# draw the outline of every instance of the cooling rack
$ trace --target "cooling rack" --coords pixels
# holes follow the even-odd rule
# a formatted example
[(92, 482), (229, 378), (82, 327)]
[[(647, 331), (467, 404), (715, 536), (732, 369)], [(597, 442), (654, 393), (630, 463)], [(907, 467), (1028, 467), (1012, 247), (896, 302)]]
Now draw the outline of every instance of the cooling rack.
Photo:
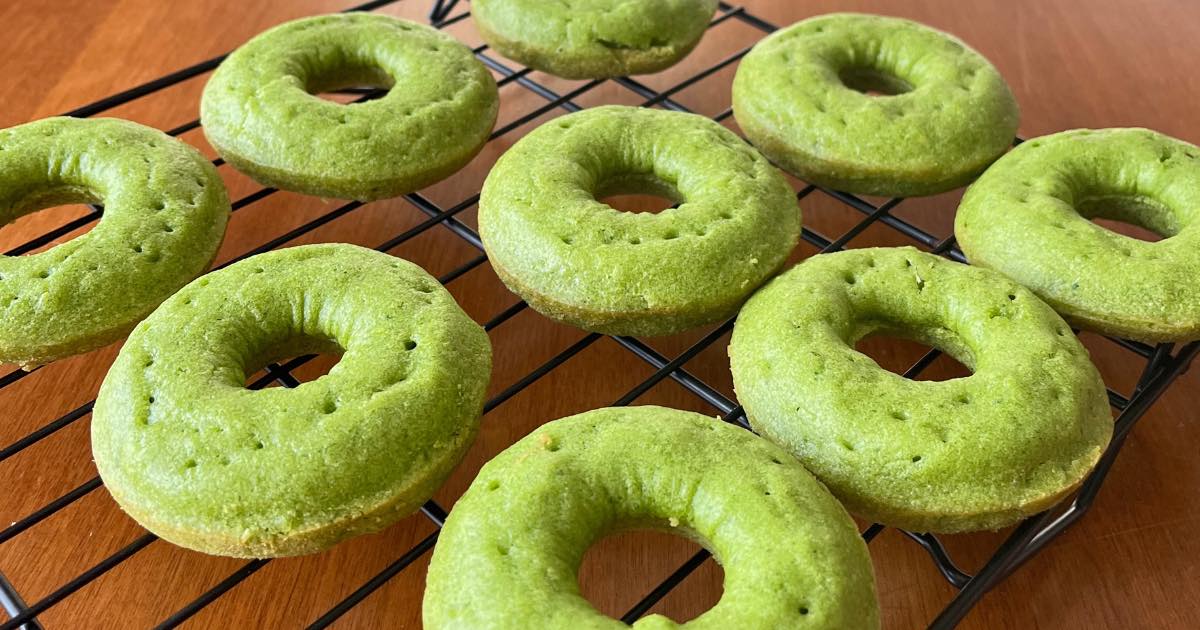
[[(1029, 519), (1012, 530), (974, 576), (962, 570), (936, 536), (917, 532), (901, 532), (921, 548), (956, 592), (930, 624), (931, 628), (953, 628), (983, 596), (1089, 510), (1130, 430), (1200, 351), (1200, 343), (1149, 345), (1110, 337), (1110, 341), (1142, 366), (1136, 385), (1126, 393), (1108, 389), (1109, 402), (1117, 415), (1112, 443), (1073, 500)], [(671, 358), (637, 338), (611, 337), (617, 345), (646, 363), (654, 372), (612, 404), (628, 405), (667, 379), (673, 380), (726, 421), (750, 429), (741, 407), (718, 389), (687, 370), (685, 365), (732, 330), (732, 319), (721, 324)], [(841, 234), (827, 235), (805, 227), (802, 240), (823, 253), (844, 249), (871, 226), (885, 226), (916, 246), (956, 261), (965, 262), (952, 237), (935, 234), (893, 213), (903, 200), (893, 199), (876, 203), (847, 193), (801, 184), (797, 197), (825, 196), (837, 202), (855, 220)], [(0, 603), (9, 615), (0, 630), (43, 628), (38, 617), (158, 540), (153, 534), (146, 533), (77, 575), (37, 601), (27, 602), (0, 570)], [(473, 51), (497, 76), (500, 86), (512, 84), (539, 97), (538, 106), (494, 130), (490, 140), (504, 139), (518, 128), (558, 109), (569, 113), (581, 109), (578, 99), (607, 81), (594, 80), (562, 92), (536, 78), (532, 71), (500, 59), (483, 45)], [(438, 279), (446, 285), (488, 262), (477, 233), (457, 216), (477, 204), (478, 192), (450, 205), (440, 205), (418, 191), (404, 197), (425, 219), (375, 247), (385, 253), (432, 229), (446, 229), (479, 253)], [(448, 512), (432, 499), (420, 509), (435, 529), (311, 623), (310, 628), (326, 628), (432, 549)], [(640, 100), (641, 106), (691, 111), (673, 96), (737, 63), (748, 51), (748, 46), (662, 89), (632, 78), (608, 79)], [(65, 113), (77, 117), (91, 117), (207, 73), (225, 58), (217, 56)], [(603, 338), (594, 332), (578, 339), (490, 398), (483, 407), (486, 415)], [(272, 561), (250, 560), (159, 623), (160, 628), (175, 628), (220, 598)], [(97, 476), (0, 529), (1, 546), (102, 487)], [(626, 623), (638, 619), (711, 557), (706, 550), (695, 553), (621, 616)], [(348, 201), (245, 252), (225, 264), (290, 243), (339, 218), (359, 210), (368, 204)], [(90, 415), (91, 401), (43, 424), (38, 429), (0, 448), (0, 464)], [(93, 205), (90, 211), (4, 253), (11, 256), (31, 252), (99, 220), (104, 208)], [(311, 355), (269, 365), (247, 387), (298, 386), (295, 370), (314, 359)], [(740, 7), (722, 2), (709, 28), (734, 19), (766, 35), (777, 28)], [(456, 0), (434, 0), (428, 17), (438, 29), (469, 19), (469, 12)], [(515, 297), (512, 303), (482, 323), (491, 333), (528, 307)], [(273, 188), (260, 188), (232, 202), (235, 213), (278, 192)], [(26, 378), (37, 378), (40, 370), (16, 370), (0, 375), (0, 391)], [(915, 379), (941, 355), (935, 348), (925, 354), (903, 374)], [(375, 0), (347, 10), (368, 12), (401, 0)], [(350, 99), (365, 100), (382, 95), (381, 90), (351, 90)], [(864, 528), (862, 535), (869, 544), (885, 529), (877, 523)], [(197, 119), (166, 131), (175, 136), (200, 128)], [(731, 108), (712, 117), (719, 122), (732, 117)]]

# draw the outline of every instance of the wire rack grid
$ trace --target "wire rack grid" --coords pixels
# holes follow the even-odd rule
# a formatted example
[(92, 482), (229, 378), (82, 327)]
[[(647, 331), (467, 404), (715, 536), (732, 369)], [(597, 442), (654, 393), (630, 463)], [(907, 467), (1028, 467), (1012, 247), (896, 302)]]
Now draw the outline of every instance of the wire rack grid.
[[(985, 594), (1089, 510), (1131, 428), (1200, 352), (1200, 343), (1149, 345), (1116, 338), (1110, 340), (1143, 365), (1136, 385), (1127, 395), (1109, 388), (1110, 404), (1118, 414), (1112, 444), (1072, 501), (1031, 518), (1014, 528), (975, 575), (962, 571), (937, 536), (915, 532), (902, 533), (926, 551), (937, 570), (957, 592), (930, 624), (931, 628), (953, 628)], [(653, 373), (612, 404), (628, 405), (668, 378), (676, 382), (727, 421), (750, 429), (740, 405), (686, 369), (685, 365), (732, 330), (732, 319), (717, 326), (671, 359), (638, 338), (612, 337), (617, 344), (649, 365)], [(798, 199), (821, 194), (841, 204), (856, 220), (842, 233), (831, 237), (805, 227), (802, 240), (822, 252), (840, 251), (871, 226), (882, 225), (922, 248), (960, 262), (966, 262), (951, 236), (938, 236), (892, 213), (903, 200), (893, 199), (876, 204), (850, 194), (803, 184), (797, 192)], [(0, 630), (43, 628), (37, 617), (157, 541), (157, 537), (147, 532), (36, 601), (28, 604), (0, 569), (0, 603), (10, 616), (0, 624)], [(438, 279), (447, 285), (488, 261), (477, 233), (455, 216), (477, 204), (478, 192), (444, 208), (418, 192), (404, 196), (426, 218), (375, 247), (385, 253), (435, 227), (447, 229), (479, 253)], [(536, 95), (544, 103), (494, 130), (490, 140), (500, 139), (520, 127), (555, 110), (574, 112), (583, 108), (575, 101), (606, 81), (592, 80), (561, 94), (531, 76), (531, 69), (507, 65), (481, 45), (473, 51), (497, 75), (500, 86), (513, 84)], [(311, 623), (310, 628), (326, 628), (433, 548), (447, 511), (432, 499), (420, 509), (435, 529)], [(691, 111), (672, 96), (733, 65), (750, 50), (746, 47), (662, 90), (628, 77), (610, 80), (640, 98), (642, 106)], [(220, 55), (65, 113), (69, 116), (91, 117), (209, 72), (225, 58)], [(178, 627), (272, 561), (252, 559), (160, 622), (158, 628)], [(483, 407), (486, 415), (602, 338), (598, 333), (583, 336), (493, 396)], [(0, 530), (1, 546), (103, 486), (95, 476)], [(93, 402), (87, 402), (48, 422), (23, 437), (0, 448), (0, 464), (90, 415)], [(630, 623), (643, 615), (712, 556), (701, 549), (624, 613), (622, 620)], [(237, 256), (225, 264), (288, 244), (367, 204), (348, 201)], [(31, 252), (99, 220), (104, 208), (93, 205), (90, 211), (4, 253), (12, 256)], [(315, 358), (311, 355), (271, 364), (248, 387), (299, 386), (293, 371)], [(709, 28), (734, 19), (766, 35), (777, 28), (740, 7), (721, 2)], [(470, 17), (457, 0), (434, 0), (428, 17), (434, 26), (443, 29)], [(515, 297), (514, 302), (483, 323), (490, 333), (527, 308)], [(278, 192), (273, 188), (261, 188), (232, 202), (235, 213)], [(915, 379), (942, 354), (935, 348), (911, 365), (904, 375)], [(0, 376), (0, 390), (39, 373), (17, 369)], [(368, 12), (401, 0), (375, 0), (347, 10)], [(193, 120), (166, 131), (175, 137), (200, 127), (200, 120)], [(381, 96), (382, 90), (350, 90), (354, 101)], [(874, 523), (861, 533), (871, 543), (885, 528)], [(727, 108), (712, 117), (719, 122), (729, 119), (733, 111)]]

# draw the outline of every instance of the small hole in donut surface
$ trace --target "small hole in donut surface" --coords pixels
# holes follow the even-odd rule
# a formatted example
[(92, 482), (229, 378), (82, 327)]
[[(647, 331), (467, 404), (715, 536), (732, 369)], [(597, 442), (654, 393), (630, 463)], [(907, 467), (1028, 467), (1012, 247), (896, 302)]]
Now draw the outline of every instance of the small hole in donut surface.
[[(854, 346), (855, 350), (869, 357), (882, 368), (896, 374), (902, 375), (933, 348), (920, 342), (886, 334), (872, 334), (858, 340)], [(969, 376), (972, 374), (971, 370), (947, 353), (943, 351), (934, 361), (918, 373), (913, 380), (924, 381), (941, 381)]]
[[(647, 593), (670, 575), (672, 571), (702, 549), (700, 545), (682, 536), (661, 531), (634, 530), (618, 532), (604, 537), (594, 543), (585, 553), (578, 577), (581, 594), (602, 614), (617, 618), (626, 613), (630, 605), (630, 593)], [(653, 611), (665, 614), (678, 623), (690, 621), (716, 604), (723, 592), (724, 573), (718, 563), (710, 559), (702, 564), (672, 592), (672, 606), (666, 610), (656, 607)], [(666, 530), (671, 525), (664, 523)]]
[(0, 255), (10, 252), (14, 255), (27, 255), (40, 253), (86, 234), (96, 225), (98, 221), (91, 221), (65, 234), (60, 235), (46, 243), (28, 243), (33, 239), (93, 213), (93, 209), (87, 204), (95, 201), (90, 199), (82, 199), (77, 195), (72, 195), (77, 203), (69, 202), (59, 205), (54, 202), (62, 200), (62, 196), (49, 199), (50, 205), (44, 205), (31, 198), (21, 205), (31, 209), (22, 211), (16, 219), (6, 224), (0, 222)]
[(907, 81), (886, 71), (870, 67), (848, 67), (839, 71), (838, 76), (844, 86), (852, 90), (874, 97), (880, 97), (895, 96), (913, 91), (913, 86)]

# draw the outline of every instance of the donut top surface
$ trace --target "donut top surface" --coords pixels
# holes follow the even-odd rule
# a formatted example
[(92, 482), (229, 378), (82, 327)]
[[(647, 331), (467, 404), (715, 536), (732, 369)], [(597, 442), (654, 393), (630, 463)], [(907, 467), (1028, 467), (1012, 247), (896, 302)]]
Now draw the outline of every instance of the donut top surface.
[(104, 206), (104, 215), (90, 231), (44, 251), (22, 256), (0, 256), (0, 361), (31, 365), (100, 346), (118, 339), (172, 293), (204, 270), (213, 258), (222, 239), (230, 208), (224, 185), (211, 163), (192, 147), (151, 128), (118, 119), (50, 118), (0, 130), (0, 226), (47, 207), (71, 203), (94, 203)]
[[(955, 235), (972, 262), (998, 270), (1032, 289), (1065, 316), (1082, 327), (1149, 342), (1190, 340), (1200, 337), (1200, 214), (1200, 148), (1146, 129), (1117, 129), (1067, 131), (1026, 141), (994, 165), (966, 192), (956, 218)], [(1144, 241), (1114, 232), (1093, 223), (1092, 218), (1111, 219), (1141, 225), (1165, 237), (1157, 242)]]
[[(269, 556), (314, 551), (350, 534), (382, 527), (404, 507), (415, 510), (441, 482), (473, 439), (490, 370), (490, 345), (486, 336), (436, 280), (412, 263), (357, 246), (334, 244), (295, 247), (255, 256), (203, 277), (181, 290), (133, 331), (103, 383), (96, 404), (92, 429), (94, 458), (108, 488), (127, 511), (154, 532), (180, 545), (226, 555)], [(326, 375), (293, 388), (247, 389), (246, 378), (269, 361), (316, 352), (343, 352), (340, 360)], [(358, 527), (338, 525), (360, 519)]]
[[(776, 278), (749, 300), (740, 313), (731, 339), (730, 356), (736, 390), (754, 428), (792, 452), (854, 512), (886, 524), (918, 531), (957, 531), (999, 528), (1050, 506), (1083, 479), (1106, 447), (1113, 428), (1105, 388), (1086, 351), (1063, 320), (1031, 292), (993, 271), (959, 264), (910, 248), (869, 248), (812, 257)], [(872, 334), (887, 334), (918, 341), (945, 351), (974, 372), (970, 376), (942, 381), (914, 381), (886, 370), (853, 347), (859, 339)]]
[[(450, 36), (425, 25), (377, 14), (352, 13), (301, 18), (264, 31), (236, 50), (219, 66), (204, 90), (200, 111), (207, 137), (221, 153), (259, 178), (277, 180), (306, 192), (370, 199), (411, 191), (448, 174), (440, 169), (430, 173), (430, 164), (447, 164), (457, 168), (477, 151), (490, 132), (498, 110), (497, 87), (490, 74), (466, 46)], [(321, 92), (362, 85), (390, 88), (382, 98), (344, 105), (317, 97)]]
[[(800, 213), (794, 192), (776, 168), (729, 130), (703, 116), (620, 106), (591, 108), (544, 124), (517, 142), (497, 163), (485, 182), (480, 198), (479, 228), (494, 266), (520, 286), (517, 291), (527, 298), (552, 297), (562, 312), (603, 326), (608, 319), (633, 314), (647, 319), (645, 325), (619, 334), (662, 334), (661, 326), (685, 324), (733, 309), (787, 259), (800, 233)], [(671, 197), (678, 205), (657, 213), (623, 212), (597, 200), (607, 194), (656, 192)]]
[(1014, 138), (1020, 111), (1000, 73), (982, 56), (956, 37), (906, 19), (863, 14), (837, 13), (810, 18), (780, 30), (761, 40), (740, 64), (733, 85), (733, 106), (737, 119), (757, 146), (784, 168), (805, 179), (854, 192), (906, 196), (938, 192), (965, 184), (1005, 151)]
[(541, 0), (476, 0), (471, 3), (475, 21), (489, 41), (500, 47), (505, 54), (529, 65), (569, 78), (605, 77), (656, 71), (673, 63), (692, 48), (703, 34), (718, 5), (717, 0), (560, 0), (552, 2)]
[(880, 623), (867, 547), (843, 508), (792, 456), (750, 432), (699, 414), (653, 406), (598, 409), (543, 425), (487, 463), (449, 516), (431, 562), (423, 608), (426, 629), (619, 628), (628, 626), (599, 612), (580, 594), (577, 573), (586, 550), (603, 536), (626, 528), (654, 529), (692, 538), (711, 550), (724, 569), (724, 593), (716, 606), (684, 625), (657, 614), (635, 621), (634, 628), (877, 628)]

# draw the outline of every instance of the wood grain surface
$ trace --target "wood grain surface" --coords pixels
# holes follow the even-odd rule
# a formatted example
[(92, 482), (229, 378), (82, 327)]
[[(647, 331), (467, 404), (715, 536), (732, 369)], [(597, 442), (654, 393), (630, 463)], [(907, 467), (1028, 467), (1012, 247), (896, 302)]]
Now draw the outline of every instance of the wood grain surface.
[[(1020, 132), (1026, 137), (1077, 127), (1144, 126), (1200, 143), (1199, 4), (1192, 0), (805, 0), (744, 0), (748, 10), (778, 24), (841, 9), (904, 15), (955, 33), (990, 58), (1010, 82), (1024, 111)], [(967, 628), (1200, 628), (1200, 472), (1196, 374), (1183, 377), (1146, 417), (1130, 439), (1092, 513), (987, 597), (962, 625)], [(0, 127), (54, 115), (231, 49), (265, 28), (290, 18), (345, 8), (353, 0), (193, 1), (115, 0), (10, 0), (0, 5)], [(434, 530), (427, 519), (417, 514), (378, 534), (358, 538), (317, 556), (273, 561), (194, 617), (189, 627), (295, 627), (310, 623)], [(204, 556), (157, 541), (39, 617), (48, 628), (138, 628), (156, 624), (242, 566), (244, 561)], [(604, 337), (490, 413), (468, 458), (435, 498), (450, 507), (483, 462), (540, 424), (562, 416), (610, 404), (652, 373), (650, 367)], [(101, 488), (0, 546), (0, 567), (28, 601), (36, 601), (143, 534)], [(0, 465), (0, 528), (23, 517), (95, 476), (88, 440), (89, 416), (85, 415)], [(585, 594), (605, 613), (620, 615), (696, 550), (694, 545), (666, 535), (634, 534), (606, 539), (590, 551), (580, 578)], [(92, 399), (118, 345), (52, 365), (0, 391), (0, 447), (13, 442)], [(921, 549), (891, 529), (871, 544), (887, 628), (923, 628), (954, 594)], [(586, 335), (525, 310), (491, 332), (496, 356), (492, 395)], [(337, 202), (281, 192), (234, 214), (218, 264), (335, 208)], [(337, 628), (418, 627), (427, 553), (339, 620)], [(425, 219), (404, 199), (367, 204), (290, 243), (343, 241), (375, 246)], [(205, 75), (105, 113), (166, 129), (196, 118)], [(677, 67), (640, 80), (663, 89), (754, 43), (762, 34), (734, 19), (713, 28), (695, 52)], [(390, 251), (440, 275), (472, 259), (478, 252), (438, 226)], [(448, 285), (471, 316), (484, 322), (515, 302), (485, 263)], [(713, 604), (721, 594), (721, 571), (710, 561), (653, 609), (679, 620), (690, 619)], [(465, 171), (423, 192), (445, 208), (475, 193), (493, 160), (534, 124), (525, 125), (491, 143)], [(904, 202), (895, 213), (939, 235), (949, 235), (958, 193)], [(676, 95), (681, 103), (710, 116), (726, 109), (735, 63)], [(1107, 341), (1083, 336), (1110, 385), (1128, 393), (1139, 363)], [(806, 225), (826, 235), (838, 235), (862, 217), (817, 193), (803, 201)], [(79, 206), (40, 211), (0, 230), (0, 252), (79, 215)], [(945, 537), (956, 560), (970, 572), (978, 569), (1006, 533)], [(724, 338), (686, 365), (694, 373), (732, 396)], [(923, 351), (915, 344), (876, 339), (863, 347), (884, 366), (902, 369)], [(712, 409), (668, 379), (637, 400), (713, 413)], [(543, 104), (541, 98), (512, 83), (502, 88), (500, 126)], [(607, 82), (576, 100), (582, 106), (643, 100), (619, 84)], [(902, 236), (877, 224), (852, 241), (852, 246), (907, 244)], [(706, 331), (649, 341), (666, 356), (674, 356)], [(222, 166), (232, 199), (260, 188), (245, 176)], [(405, 0), (381, 12), (423, 19), (430, 0)], [(472, 46), (481, 42), (468, 19), (448, 31)], [(532, 77), (562, 92), (580, 85), (535, 73)], [(962, 368), (939, 362), (926, 377), (945, 378)], [(213, 155), (199, 130), (182, 138)], [(473, 226), (473, 208), (460, 217)], [(815, 251), (803, 245), (797, 258)]]

